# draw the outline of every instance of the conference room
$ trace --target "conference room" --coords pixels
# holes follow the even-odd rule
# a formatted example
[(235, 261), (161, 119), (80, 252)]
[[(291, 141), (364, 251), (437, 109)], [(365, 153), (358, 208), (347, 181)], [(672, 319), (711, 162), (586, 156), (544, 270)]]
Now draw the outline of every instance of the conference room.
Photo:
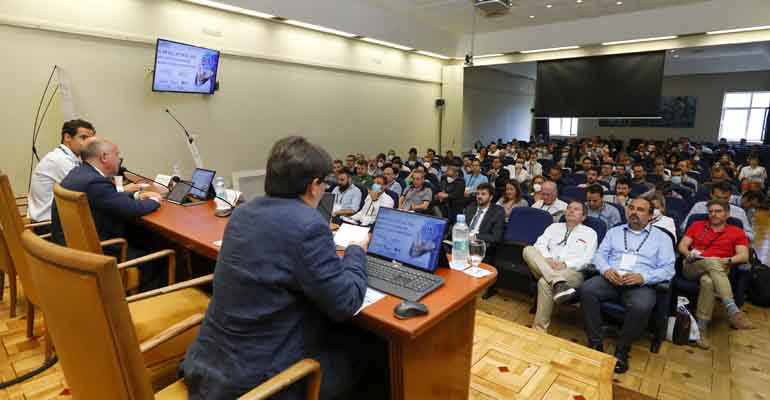
[(338, 0), (295, 2), (272, 0), (6, 0), (0, 4), (0, 46), (8, 91), (0, 114), (5, 124), (0, 171), (0, 395), (10, 399), (318, 399), (742, 399), (770, 397), (770, 296), (768, 182), (770, 163), (770, 6), (765, 0)]

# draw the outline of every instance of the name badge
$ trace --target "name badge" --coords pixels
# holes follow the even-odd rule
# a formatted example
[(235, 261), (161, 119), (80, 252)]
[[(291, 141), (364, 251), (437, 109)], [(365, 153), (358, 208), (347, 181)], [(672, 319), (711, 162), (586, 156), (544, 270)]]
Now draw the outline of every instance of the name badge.
[(621, 259), (619, 268), (625, 270), (631, 270), (633, 266), (637, 264), (638, 255), (629, 253), (624, 253)]

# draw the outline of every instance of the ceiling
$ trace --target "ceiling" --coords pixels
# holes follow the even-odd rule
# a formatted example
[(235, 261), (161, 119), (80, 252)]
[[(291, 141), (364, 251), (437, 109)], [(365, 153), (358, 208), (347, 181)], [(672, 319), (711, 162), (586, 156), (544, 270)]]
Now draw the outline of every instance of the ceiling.
[[(770, 71), (770, 42), (689, 48), (667, 53), (664, 75), (668, 76), (702, 74), (727, 73), (755, 71)], [(537, 70), (535, 61), (526, 63), (501, 64), (481, 68), (490, 68), (510, 74), (536, 80)]]
[[(622, 0), (623, 5), (618, 5), (616, 0), (583, 0), (581, 4), (574, 0), (514, 0), (514, 5), (507, 15), (488, 17), (482, 16), (477, 19), (477, 32), (490, 32), (590, 18), (662, 8), (702, 2), (707, 0)], [(381, 7), (403, 16), (417, 19), (436, 27), (458, 34), (467, 34), (471, 32), (474, 8), (471, 0), (360, 0)], [(548, 8), (549, 3), (552, 7)]]

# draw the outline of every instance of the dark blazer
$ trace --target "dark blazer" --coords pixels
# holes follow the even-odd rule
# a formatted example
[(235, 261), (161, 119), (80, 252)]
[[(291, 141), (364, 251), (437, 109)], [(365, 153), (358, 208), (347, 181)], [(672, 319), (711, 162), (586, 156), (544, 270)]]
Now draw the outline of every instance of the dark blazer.
[[(478, 230), (477, 238), (486, 242), (490, 247), (502, 242), (505, 225), (505, 210), (500, 206), (495, 204), (491, 204), (489, 209), (483, 217)], [(465, 210), (465, 214), (466, 222), (470, 228), (474, 217), (478, 208), (477, 202), (472, 202)]]
[(434, 195), (434, 205), (438, 206), (444, 216), (454, 223), (457, 214), (462, 212), (465, 201), (464, 197), (465, 187), (465, 183), (461, 174), (451, 184), (447, 180), (447, 176), (442, 176), (438, 191), (447, 193), (448, 197), (443, 202), (439, 202), (438, 198)]
[(490, 174), (491, 170), (487, 172), (487, 175), (490, 183), (492, 183), (495, 188), (505, 188), (505, 186), (510, 179), (510, 172), (506, 169), (501, 167), (495, 180), (493, 181)]
[[(101, 175), (101, 173), (88, 163), (84, 163), (69, 172), (67, 176), (61, 181), (61, 186), (66, 189), (79, 192), (84, 192), (87, 196), (94, 222), (100, 239), (105, 240), (126, 236), (125, 226), (127, 221), (146, 215), (158, 209), (161, 205), (153, 200), (134, 200), (132, 193), (122, 193), (117, 191), (112, 181)], [(53, 242), (64, 245), (65, 241), (55, 201), (52, 207), (52, 221), (51, 230)]]
[[(332, 344), (341, 334), (342, 328), (336, 327), (334, 322), (350, 319), (362, 304), (367, 287), (364, 250), (357, 246), (349, 246), (342, 260), (337, 256), (332, 234), (319, 212), (298, 199), (259, 197), (235, 209), (226, 228), (214, 275), (212, 299), (196, 340), (189, 349), (181, 366), (191, 399), (222, 400), (235, 398), (272, 377), (301, 359), (309, 357), (320, 361), (323, 372), (322, 394), (330, 383), (338, 381), (347, 363), (335, 357), (357, 347), (359, 343), (346, 343), (343, 347)], [(303, 399), (301, 391), (275, 397), (282, 399)]]

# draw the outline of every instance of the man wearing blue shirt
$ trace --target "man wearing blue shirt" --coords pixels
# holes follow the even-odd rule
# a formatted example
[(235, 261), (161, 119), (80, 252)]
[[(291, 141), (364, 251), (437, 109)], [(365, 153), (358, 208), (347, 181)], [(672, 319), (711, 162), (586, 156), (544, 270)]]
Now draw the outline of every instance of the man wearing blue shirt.
[(675, 252), (671, 237), (662, 230), (649, 224), (655, 209), (648, 199), (637, 198), (630, 203), (627, 209), (628, 223), (609, 230), (593, 258), (593, 263), (601, 274), (589, 280), (582, 285), (581, 302), (584, 312), (589, 346), (603, 352), (602, 317), (599, 304), (605, 300), (620, 299), (626, 308), (625, 319), (617, 341), (615, 356), (618, 360), (615, 367), (615, 373), (625, 373), (628, 368), (628, 354), (631, 344), (640, 336), (647, 325), (650, 314), (656, 302), (656, 293), (653, 285), (670, 280), (674, 275)]
[(465, 192), (465, 198), (475, 196), (476, 189), (480, 184), (484, 183), (488, 183), (488, 178), (481, 173), (482, 166), (481, 165), (481, 161), (477, 159), (472, 161), (471, 173), (466, 175), (465, 178), (466, 185)]
[(352, 178), (349, 171), (345, 170), (341, 170), (337, 175), (338, 186), (335, 187), (332, 192), (335, 196), (335, 200), (333, 208), (333, 217), (351, 216), (359, 211), (361, 205), (362, 193), (356, 186), (352, 184)]

